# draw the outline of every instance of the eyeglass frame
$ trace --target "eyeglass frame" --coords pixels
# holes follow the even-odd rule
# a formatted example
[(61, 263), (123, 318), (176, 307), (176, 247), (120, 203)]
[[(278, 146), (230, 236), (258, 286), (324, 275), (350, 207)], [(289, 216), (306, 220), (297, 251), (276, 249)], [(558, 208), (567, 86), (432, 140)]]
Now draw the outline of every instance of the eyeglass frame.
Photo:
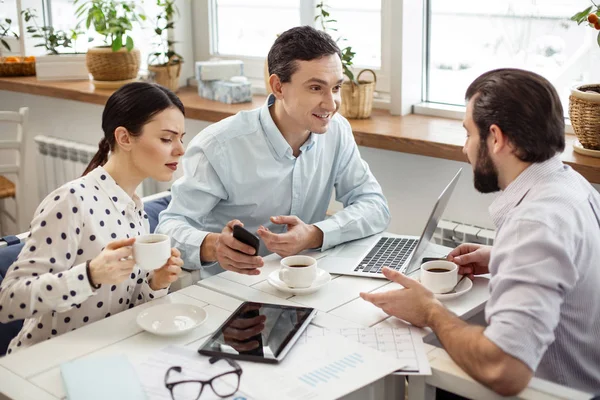
[[(165, 372), (164, 382), (165, 386), (170, 392), (172, 400), (176, 400), (174, 396), (173, 389), (176, 385), (183, 383), (200, 383), (201, 385), (199, 393), (195, 400), (199, 399), (206, 385), (210, 386), (213, 393), (221, 398), (225, 398), (234, 394), (238, 391), (243, 371), (240, 365), (235, 360), (228, 358), (215, 356), (209, 359), (209, 363), (213, 364), (220, 360), (226, 360), (235, 370), (225, 372), (217, 375), (208, 380), (183, 380), (172, 382), (167, 382), (169, 375), (171, 371), (182, 372), (182, 366), (172, 366)], [(217, 393), (212, 385), (212, 381), (225, 375), (231, 374), (232, 373), (238, 374), (238, 383), (233, 393), (225, 395), (221, 395)]]

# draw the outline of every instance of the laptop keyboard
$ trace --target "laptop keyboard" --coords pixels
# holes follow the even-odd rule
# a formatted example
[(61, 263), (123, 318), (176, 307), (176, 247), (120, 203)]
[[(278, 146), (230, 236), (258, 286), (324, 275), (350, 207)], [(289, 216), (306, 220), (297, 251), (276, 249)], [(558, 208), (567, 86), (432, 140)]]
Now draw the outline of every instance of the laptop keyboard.
[(418, 239), (395, 238), (387, 237), (382, 237), (365, 258), (359, 264), (354, 271), (366, 273), (370, 274), (381, 273), (382, 268), (386, 266), (399, 271), (418, 243)]

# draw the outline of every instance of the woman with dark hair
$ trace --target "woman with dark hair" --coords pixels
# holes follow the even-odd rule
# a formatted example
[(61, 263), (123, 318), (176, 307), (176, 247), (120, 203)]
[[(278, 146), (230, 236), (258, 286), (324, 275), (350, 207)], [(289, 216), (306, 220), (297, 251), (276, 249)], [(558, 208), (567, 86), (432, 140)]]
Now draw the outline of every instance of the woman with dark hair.
[(140, 199), (135, 193), (137, 186), (146, 178), (150, 177), (160, 181), (170, 181), (184, 150), (182, 140), (184, 133), (184, 107), (175, 94), (159, 85), (137, 82), (123, 86), (108, 99), (102, 117), (103, 138), (99, 144), (99, 149), (82, 177), (58, 188), (44, 199), (36, 211), (31, 226), (30, 234), (17, 260), (10, 268), (0, 287), (0, 322), (25, 319), (22, 330), (12, 341), (8, 349), (9, 353), (109, 316), (142, 303), (167, 294), (169, 285), (176, 280), (183, 264), (178, 250), (173, 247), (170, 258), (164, 266), (149, 273), (143, 272), (130, 257), (135, 237), (149, 232), (149, 224)]

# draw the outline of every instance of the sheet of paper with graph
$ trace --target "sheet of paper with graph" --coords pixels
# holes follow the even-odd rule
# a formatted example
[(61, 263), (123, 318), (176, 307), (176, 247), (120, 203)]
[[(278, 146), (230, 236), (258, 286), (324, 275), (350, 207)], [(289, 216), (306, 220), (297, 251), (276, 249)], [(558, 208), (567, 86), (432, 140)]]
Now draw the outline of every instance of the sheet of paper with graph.
[(366, 345), (370, 347), (386, 353), (395, 355), (395, 357), (401, 360), (407, 366), (398, 371), (408, 375), (431, 375), (431, 368), (426, 354), (421, 335), (418, 329), (410, 326), (402, 328), (347, 328), (330, 330), (312, 325), (310, 325), (300, 338), (299, 343), (305, 343), (310, 342), (313, 338), (339, 334), (349, 339)]

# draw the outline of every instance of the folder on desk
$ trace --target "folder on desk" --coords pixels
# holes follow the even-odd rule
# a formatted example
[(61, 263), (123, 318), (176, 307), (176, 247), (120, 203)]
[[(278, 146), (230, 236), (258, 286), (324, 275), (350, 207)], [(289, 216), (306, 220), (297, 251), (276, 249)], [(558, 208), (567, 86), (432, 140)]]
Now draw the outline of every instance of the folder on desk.
[(124, 399), (137, 400), (143, 400), (147, 399), (136, 372), (127, 358), (123, 355), (107, 357), (90, 357), (65, 363), (60, 366), (65, 390), (68, 400)]

